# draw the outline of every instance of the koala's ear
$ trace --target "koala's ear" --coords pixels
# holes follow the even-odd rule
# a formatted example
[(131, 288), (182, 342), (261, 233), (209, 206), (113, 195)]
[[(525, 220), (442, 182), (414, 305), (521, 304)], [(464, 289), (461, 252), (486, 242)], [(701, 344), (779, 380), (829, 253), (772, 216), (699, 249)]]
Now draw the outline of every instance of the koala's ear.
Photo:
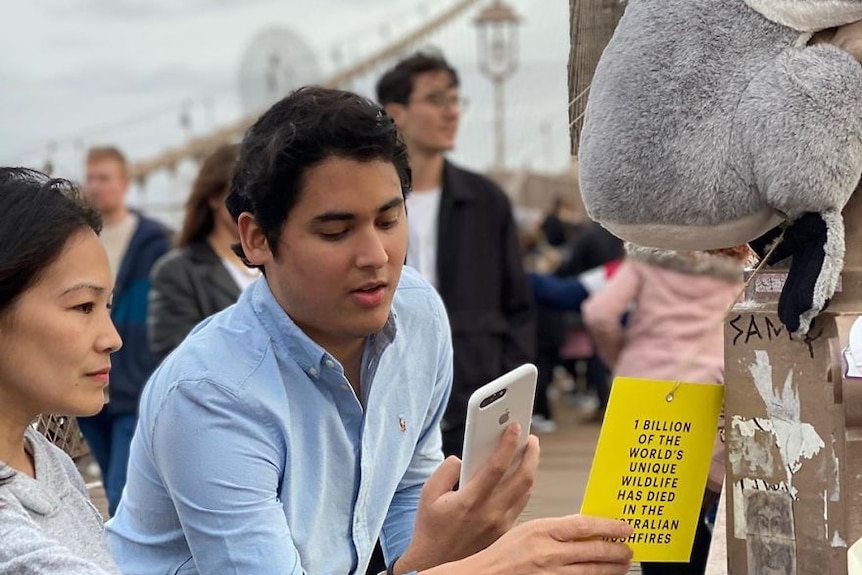
[(862, 19), (862, 4), (857, 0), (744, 0), (748, 6), (769, 20), (801, 32), (813, 32), (854, 22)]

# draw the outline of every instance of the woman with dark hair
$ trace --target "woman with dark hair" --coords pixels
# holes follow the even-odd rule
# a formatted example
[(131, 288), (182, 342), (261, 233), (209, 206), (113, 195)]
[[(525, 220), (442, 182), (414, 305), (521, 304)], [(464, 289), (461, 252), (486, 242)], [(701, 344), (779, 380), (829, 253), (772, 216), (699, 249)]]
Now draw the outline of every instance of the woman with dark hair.
[(21, 168), (0, 168), (0, 407), (0, 573), (85, 575), (119, 573), (105, 546), (101, 516), (88, 499), (87, 490), (71, 459), (29, 425), (38, 414), (93, 415), (102, 409), (111, 364), (110, 356), (122, 343), (109, 315), (114, 281), (105, 251), (97, 235), (101, 228), (100, 216), (81, 201), (77, 189), (66, 180), (50, 179), (42, 173)]
[(148, 326), (151, 350), (157, 357), (162, 358), (172, 351), (200, 321), (234, 303), (242, 291), (259, 276), (259, 271), (246, 266), (231, 248), (239, 239), (236, 225), (225, 206), (225, 200), (239, 151), (238, 145), (223, 145), (211, 154), (204, 163), (194, 183), (186, 205), (185, 219), (177, 241), (177, 247), (153, 267)]

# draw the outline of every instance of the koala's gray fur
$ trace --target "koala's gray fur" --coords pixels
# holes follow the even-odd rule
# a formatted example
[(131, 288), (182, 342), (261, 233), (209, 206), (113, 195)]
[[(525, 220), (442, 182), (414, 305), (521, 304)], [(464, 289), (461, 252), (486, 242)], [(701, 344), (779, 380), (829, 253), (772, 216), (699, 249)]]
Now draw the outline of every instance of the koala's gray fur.
[(843, 226), (840, 213), (862, 176), (862, 67), (851, 55), (831, 45), (806, 46), (814, 31), (862, 19), (862, 0), (630, 0), (616, 32), (602, 56), (592, 83), (579, 150), (580, 188), (590, 216), (621, 238), (642, 246), (686, 250), (727, 247), (751, 241), (778, 224), (810, 211), (823, 214), (829, 228), (828, 258), (823, 273), (835, 275), (817, 280), (823, 302), (832, 295), (843, 257)]

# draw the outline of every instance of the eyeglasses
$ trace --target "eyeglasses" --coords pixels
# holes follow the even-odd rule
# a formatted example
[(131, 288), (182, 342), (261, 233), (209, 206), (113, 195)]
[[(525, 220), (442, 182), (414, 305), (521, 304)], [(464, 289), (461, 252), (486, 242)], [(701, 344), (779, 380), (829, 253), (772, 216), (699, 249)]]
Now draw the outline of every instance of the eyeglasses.
[(467, 106), (468, 100), (460, 95), (456, 94), (449, 94), (443, 91), (436, 91), (438, 92), (433, 92), (419, 99), (418, 101), (426, 103), (440, 109), (454, 108), (463, 109)]

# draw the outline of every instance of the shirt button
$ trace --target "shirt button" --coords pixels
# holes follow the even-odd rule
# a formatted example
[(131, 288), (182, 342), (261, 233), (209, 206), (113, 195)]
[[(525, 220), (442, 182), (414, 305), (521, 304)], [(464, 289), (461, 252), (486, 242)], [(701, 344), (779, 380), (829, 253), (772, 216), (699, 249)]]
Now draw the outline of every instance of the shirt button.
[(335, 368), (335, 364), (332, 360), (328, 359), (324, 362), (327, 368), (331, 369)]
[(313, 367), (308, 370), (308, 374), (312, 377), (317, 377), (318, 373), (318, 370), (315, 368)]

